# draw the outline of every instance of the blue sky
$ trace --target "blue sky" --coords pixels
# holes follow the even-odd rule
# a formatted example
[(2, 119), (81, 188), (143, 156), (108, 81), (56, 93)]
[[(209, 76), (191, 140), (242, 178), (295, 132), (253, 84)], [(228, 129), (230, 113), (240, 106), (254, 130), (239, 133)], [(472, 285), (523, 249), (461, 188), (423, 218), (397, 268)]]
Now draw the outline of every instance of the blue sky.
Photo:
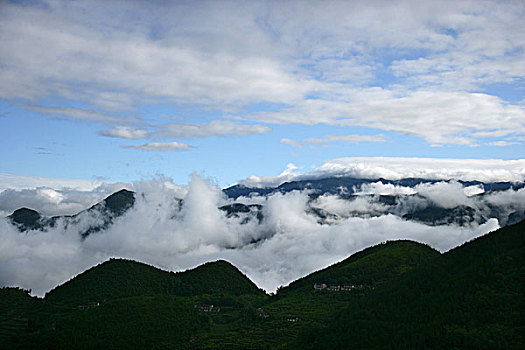
[(276, 176), (291, 162), (306, 172), (338, 157), (411, 157), (422, 158), (523, 159), (525, 132), (525, 30), (522, 25), (525, 9), (523, 1), (467, 1), (446, 3), (439, 1), (272, 2), (184, 1), (170, 2), (28, 1), (0, 3), (0, 173), (59, 178), (76, 178), (126, 182), (163, 175), (173, 178), (176, 183), (186, 183), (193, 171), (213, 179), (223, 187), (252, 175)]

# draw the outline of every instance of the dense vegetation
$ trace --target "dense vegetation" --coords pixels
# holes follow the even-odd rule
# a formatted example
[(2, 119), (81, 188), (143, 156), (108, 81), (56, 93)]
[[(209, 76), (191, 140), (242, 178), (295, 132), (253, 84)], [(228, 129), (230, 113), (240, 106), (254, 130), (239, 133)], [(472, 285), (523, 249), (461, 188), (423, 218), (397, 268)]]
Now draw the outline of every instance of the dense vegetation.
[(269, 297), (232, 265), (224, 261), (208, 263), (187, 272), (171, 273), (134, 261), (113, 259), (90, 269), (48, 293), (44, 299), (32, 298), (27, 291), (15, 288), (0, 288), (0, 348), (113, 349), (127, 348), (180, 349), (350, 348), (363, 349), (460, 349), (522, 349), (525, 344), (524, 304), (523, 289), (525, 239), (525, 221), (486, 235), (444, 254), (440, 254), (426, 245), (408, 241), (387, 242), (364, 250), (332, 266), (298, 280)]
[(312, 286), (316, 283), (323, 283), (329, 285), (351, 285), (371, 288), (389, 281), (400, 274), (417, 266), (424, 264), (440, 255), (437, 251), (425, 245), (416, 242), (400, 240), (401, 241), (392, 241), (369, 248), (355, 254), (344, 260), (325, 269), (313, 273), (292, 283), (287, 287), (279, 291), (280, 296), (300, 292), (312, 292)]
[(525, 255), (525, 221), (515, 225), (506, 227), (461, 246), (426, 264), (405, 274), (376, 290), (365, 298), (352, 299), (343, 312), (336, 313), (328, 327), (321, 329), (311, 329), (303, 334), (295, 347), (304, 349), (317, 349), (339, 347), (351, 343), (355, 348), (378, 349), (420, 349), (424, 348), (463, 349), (523, 349), (525, 345), (524, 297)]

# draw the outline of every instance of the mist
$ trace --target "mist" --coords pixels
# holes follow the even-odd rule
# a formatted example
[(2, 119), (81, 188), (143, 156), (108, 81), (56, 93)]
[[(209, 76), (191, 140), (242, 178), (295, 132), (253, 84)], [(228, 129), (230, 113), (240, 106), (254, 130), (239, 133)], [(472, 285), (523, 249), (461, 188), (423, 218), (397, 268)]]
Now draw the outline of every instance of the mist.
[[(264, 196), (241, 197), (234, 201), (249, 204), (261, 204), (263, 219), (259, 222), (252, 213), (229, 215), (219, 207), (235, 203), (210, 181), (193, 174), (188, 186), (178, 186), (166, 178), (136, 182), (128, 186), (135, 194), (135, 204), (122, 216), (116, 218), (111, 226), (82, 240), (79, 233), (102, 218), (95, 212), (78, 216), (74, 225), (62, 219), (44, 231), (19, 232), (6, 218), (0, 218), (0, 285), (5, 286), (17, 286), (32, 290), (32, 294), (42, 296), (49, 290), (91, 267), (112, 257), (128, 258), (173, 271), (185, 270), (213, 260), (224, 259), (231, 262), (260, 287), (270, 292), (314, 271), (335, 263), (364, 248), (390, 240), (408, 239), (424, 243), (442, 252), (498, 228), (500, 224), (497, 219), (488, 217), (481, 223), (475, 222), (462, 226), (456, 224), (432, 226), (406, 220), (398, 212), (413, 206), (437, 205), (444, 207), (467, 204), (482, 212), (489, 205), (503, 205), (525, 211), (525, 190), (509, 190), (481, 196), (479, 189), (467, 189), (455, 181), (420, 185), (415, 188), (404, 188), (378, 183), (365, 185), (357, 191), (356, 199), (348, 200), (336, 195), (322, 195), (314, 198), (309, 191), (295, 191)], [(376, 201), (376, 196), (383, 194), (402, 194), (400, 203), (394, 208)], [(326, 221), (320, 220), (311, 209), (320, 209), (332, 215)], [(88, 192), (78, 198), (90, 198), (83, 203), (91, 203), (105, 191), (99, 190), (91, 198)], [(59, 194), (66, 198), (73, 198), (63, 189)], [(42, 198), (35, 192), (35, 203)], [(14, 191), (0, 196), (15, 196)]]

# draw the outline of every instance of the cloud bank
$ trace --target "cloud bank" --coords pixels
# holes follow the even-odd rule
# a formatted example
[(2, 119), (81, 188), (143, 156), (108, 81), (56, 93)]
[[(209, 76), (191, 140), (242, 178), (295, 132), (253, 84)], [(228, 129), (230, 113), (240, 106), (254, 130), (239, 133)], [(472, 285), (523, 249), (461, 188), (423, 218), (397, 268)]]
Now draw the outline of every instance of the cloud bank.
[(0, 192), (9, 189), (19, 190), (20, 189), (34, 189), (38, 187), (48, 187), (54, 189), (62, 189), (66, 188), (84, 191), (92, 190), (97, 187), (103, 184), (103, 182), (98, 180), (75, 179), (61, 178), (53, 178), (37, 176), (18, 175), (5, 173), (0, 173)]
[[(76, 225), (67, 225), (62, 220), (46, 231), (19, 232), (5, 219), (0, 219), (0, 284), (31, 288), (34, 294), (42, 295), (51, 288), (90, 267), (111, 257), (122, 257), (138, 260), (163, 268), (176, 271), (187, 269), (211, 260), (226, 259), (234, 264), (262, 288), (271, 291), (309, 273), (334, 263), (364, 248), (387, 240), (408, 239), (426, 243), (437, 249), (444, 251), (499, 227), (497, 219), (490, 219), (483, 224), (465, 226), (451, 225), (431, 226), (404, 220), (395, 215), (381, 213), (382, 206), (365, 196), (350, 202), (341, 200), (338, 196), (322, 196), (313, 201), (307, 191), (239, 198), (239, 202), (263, 205), (263, 221), (246, 220), (241, 216), (229, 215), (218, 207), (232, 203), (221, 190), (195, 174), (188, 186), (181, 187), (164, 178), (133, 183), (131, 187), (136, 193), (136, 204), (106, 230), (89, 235), (85, 240), (81, 240), (79, 234), (83, 227), (100, 219), (95, 214), (80, 216)], [(445, 194), (457, 204), (471, 201), (473, 197), (458, 184), (435, 185), (417, 189), (426, 198), (440, 204)], [(524, 203), (524, 191), (511, 191), (495, 194), (486, 200), (492, 203)], [(375, 185), (360, 189), (362, 194), (393, 193), (409, 193), (409, 189)], [(313, 205), (341, 216), (330, 225), (324, 224), (309, 210)], [(54, 197), (49, 193), (37, 188), (32, 195)], [(374, 215), (346, 216), (350, 211)]]
[(291, 168), (286, 170), (280, 175), (273, 177), (261, 177), (253, 175), (246, 179), (240, 181), (240, 184), (250, 187), (268, 187), (277, 186), (287, 181), (315, 179), (333, 176), (348, 176), (357, 178), (374, 179), (381, 178), (395, 180), (406, 178), (419, 178), (441, 180), (448, 180), (453, 179), (467, 181), (498, 182), (498, 181), (521, 182), (525, 181), (525, 159), (510, 160), (494, 159), (447, 159), (425, 158), (379, 157), (346, 157), (330, 160), (319, 166), (315, 167), (313, 171), (305, 173), (299, 173), (295, 165), (291, 164)]

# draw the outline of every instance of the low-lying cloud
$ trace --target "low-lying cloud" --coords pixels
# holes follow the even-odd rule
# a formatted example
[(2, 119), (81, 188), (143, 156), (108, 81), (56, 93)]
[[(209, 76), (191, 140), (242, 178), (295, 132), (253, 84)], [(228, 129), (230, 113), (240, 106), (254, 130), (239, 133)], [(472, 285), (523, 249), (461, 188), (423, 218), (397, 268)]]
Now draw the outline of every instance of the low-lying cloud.
[[(181, 187), (164, 178), (133, 183), (130, 187), (136, 194), (136, 204), (104, 231), (93, 233), (83, 241), (78, 232), (99, 219), (96, 213), (81, 215), (74, 226), (59, 220), (54, 227), (43, 231), (20, 232), (6, 219), (0, 219), (0, 284), (30, 288), (35, 295), (40, 295), (88, 268), (111, 257), (124, 257), (148, 263), (166, 269), (177, 271), (193, 267), (212, 260), (227, 259), (250, 277), (256, 284), (270, 292), (307, 274), (336, 262), (364, 248), (387, 240), (408, 239), (426, 243), (439, 250), (444, 251), (500, 227), (497, 219), (490, 219), (482, 224), (429, 226), (424, 224), (405, 220), (398, 216), (384, 212), (385, 205), (373, 201), (375, 193), (384, 193), (385, 189), (378, 185), (364, 187), (355, 201), (346, 201), (335, 195), (326, 195), (313, 199), (308, 191), (295, 191), (283, 194), (279, 193), (268, 196), (241, 197), (236, 200), (247, 204), (262, 204), (263, 221), (254, 219), (246, 221), (242, 216), (230, 216), (218, 207), (234, 203), (221, 190), (195, 174), (187, 186)], [(417, 189), (420, 193), (408, 197), (442, 205), (441, 192), (456, 193), (455, 204), (473, 200), (458, 183), (428, 185)], [(523, 207), (525, 190), (492, 193), (483, 200), (495, 205), (504, 203)], [(311, 210), (313, 206), (340, 216), (330, 224), (322, 223)], [(406, 193), (409, 189), (396, 187), (387, 189), (395, 193)], [(369, 215), (344, 216), (350, 212), (358, 212)], [(43, 197), (38, 188), (32, 194)], [(67, 198), (65, 193), (56, 192)]]
[(0, 193), (0, 218), (9, 215), (17, 209), (24, 207), (36, 210), (45, 216), (66, 215), (70, 215), (75, 214), (93, 205), (114, 192), (123, 188), (129, 188), (129, 185), (121, 183), (101, 184), (91, 189), (61, 188), (52, 188), (49, 182), (42, 182), (48, 185), (33, 188), (17, 189), (6, 189)]
[[(521, 182), (525, 181), (525, 159), (508, 160), (498, 159), (447, 159), (425, 158), (383, 157), (344, 157), (330, 160), (306, 173), (300, 173), (294, 164), (288, 164), (286, 169), (278, 176), (259, 177), (255, 175), (239, 182), (243, 185), (253, 187), (264, 187), (277, 186), (287, 181), (316, 179), (334, 176), (349, 176), (357, 178), (374, 179), (381, 178), (395, 180), (406, 178), (419, 178), (439, 180), (448, 180), (453, 179), (467, 181), (498, 182), (497, 181)], [(286, 139), (281, 142), (290, 144), (290, 140)]]

